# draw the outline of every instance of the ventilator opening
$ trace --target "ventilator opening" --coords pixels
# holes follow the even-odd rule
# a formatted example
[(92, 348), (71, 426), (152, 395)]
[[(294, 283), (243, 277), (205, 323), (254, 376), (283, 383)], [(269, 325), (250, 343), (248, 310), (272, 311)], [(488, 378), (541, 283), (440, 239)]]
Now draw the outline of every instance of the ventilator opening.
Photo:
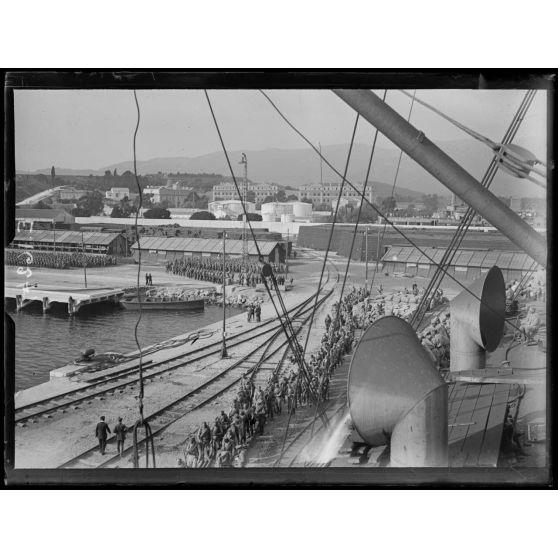
[(350, 367), (348, 385), (348, 396), (351, 418), (357, 432), (368, 445), (375, 446), (390, 444), (390, 465), (405, 467), (445, 467), (448, 463), (448, 402), (447, 387), (410, 325), (399, 317), (387, 316), (376, 321), (365, 331), (355, 351)]
[(498, 267), (494, 266), (472, 283), (467, 290), (462, 292), (451, 301), (451, 328), (450, 349), (451, 359), (450, 370), (454, 371), (486, 368), (486, 352), (495, 350), (498, 346), (503, 334), (505, 322), (505, 282), (501, 271)]

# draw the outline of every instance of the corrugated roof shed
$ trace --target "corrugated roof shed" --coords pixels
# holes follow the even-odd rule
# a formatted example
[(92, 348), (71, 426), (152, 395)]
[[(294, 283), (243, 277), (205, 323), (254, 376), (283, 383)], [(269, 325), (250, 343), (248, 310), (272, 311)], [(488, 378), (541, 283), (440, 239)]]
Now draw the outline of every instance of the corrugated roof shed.
[[(82, 245), (82, 231), (24, 231), (15, 234), (13, 242), (36, 242), (55, 243), (60, 244), (65, 243)], [(121, 233), (87, 232), (83, 232), (83, 243), (91, 245), (108, 245), (116, 239)]]
[[(223, 245), (223, 239), (182, 238), (153, 237), (149, 236), (140, 238), (140, 245), (142, 250), (153, 250), (185, 252), (222, 253)], [(225, 240), (225, 251), (229, 254), (242, 254), (242, 240)], [(258, 241), (258, 246), (263, 256), (269, 256), (279, 243), (275, 241)], [(248, 241), (248, 251), (249, 255), (257, 256), (258, 254), (254, 241)], [(137, 242), (132, 245), (132, 250), (137, 250)]]
[[(527, 255), (519, 252), (515, 252), (492, 250), (474, 250), (462, 249), (457, 250), (452, 262), (455, 266), (486, 268), (496, 265), (503, 269), (528, 270), (532, 269), (534, 265), (534, 261)], [(393, 262), (431, 264), (434, 262), (440, 263), (445, 250), (439, 249), (420, 247), (426, 256), (421, 253), (418, 249), (413, 247), (392, 246), (381, 259), (385, 263)]]
[(71, 215), (63, 209), (24, 209), (16, 208), (16, 219), (20, 218), (27, 219), (35, 219), (56, 220), (60, 216)]

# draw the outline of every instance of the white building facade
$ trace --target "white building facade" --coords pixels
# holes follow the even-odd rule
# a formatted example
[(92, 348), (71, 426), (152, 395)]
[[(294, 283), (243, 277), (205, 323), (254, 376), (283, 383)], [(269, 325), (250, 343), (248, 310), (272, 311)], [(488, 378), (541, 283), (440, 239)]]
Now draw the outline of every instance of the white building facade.
[[(299, 198), (301, 200), (304, 198), (308, 199), (316, 205), (326, 205), (330, 206), (332, 202), (336, 201), (339, 195), (341, 183), (325, 182), (322, 184), (318, 183), (314, 183), (301, 186)], [(362, 195), (363, 183), (354, 183), (356, 190), (346, 183), (343, 188), (342, 197), (348, 200), (352, 203), (356, 201), (360, 202)], [(368, 201), (373, 202), (373, 191), (372, 184), (369, 183), (366, 190), (366, 197)]]
[[(208, 205), (208, 210), (215, 215), (216, 218), (221, 219), (227, 217), (234, 219), (237, 219), (239, 215), (243, 214), (242, 202), (236, 198), (231, 200), (217, 201), (210, 202)], [(251, 202), (246, 202), (245, 204), (247, 213), (255, 213), (255, 203)]]
[(129, 188), (122, 188), (114, 187), (106, 192), (106, 198), (112, 200), (119, 201), (125, 198), (130, 198)]
[[(239, 198), (237, 190), (234, 183), (224, 182), (213, 186), (213, 201), (239, 200)], [(277, 195), (278, 189), (277, 185), (263, 183), (257, 184), (248, 184), (248, 192), (253, 191), (255, 194), (255, 203), (261, 203), (269, 196), (273, 197)], [(242, 189), (242, 185), (239, 181), (239, 188)]]

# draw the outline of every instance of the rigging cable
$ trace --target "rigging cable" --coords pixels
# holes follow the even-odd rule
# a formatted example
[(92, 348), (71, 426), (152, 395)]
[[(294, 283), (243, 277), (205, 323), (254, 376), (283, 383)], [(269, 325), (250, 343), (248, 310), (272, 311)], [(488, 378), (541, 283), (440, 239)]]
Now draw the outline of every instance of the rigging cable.
[[(358, 227), (364, 203), (365, 195), (370, 173), (378, 135), (378, 129), (375, 129), (374, 136), (369, 160), (362, 193), (353, 234), (343, 282), (339, 302), (340, 306), (342, 299), (350, 265), (355, 239), (358, 232)], [(384, 94), (382, 99), (384, 103), (387, 96), (387, 90), (384, 90)], [(372, 286), (375, 278), (372, 278), (370, 286), (370, 294), (372, 291)], [(392, 194), (393, 196), (393, 189)]]
[[(440, 262), (441, 266), (448, 267), (471, 224), (475, 215), (474, 210), (469, 207), (464, 217), (460, 222), (457, 229)], [(416, 331), (419, 328), (430, 305), (431, 301), (441, 282), (442, 278), (439, 267), (431, 279), (423, 296), (411, 320), (412, 325), (416, 324)], [(506, 143), (512, 140), (520, 125), (529, 107), (535, 92), (529, 91), (525, 96), (501, 142)], [(489, 188), (498, 169), (495, 156), (489, 166), (482, 179), (481, 184), (487, 188)]]
[(345, 168), (337, 199), (336, 205), (325, 254), (323, 261), (315, 301), (309, 324), (308, 332), (306, 338), (303, 351), (303, 355), (305, 355), (310, 335), (318, 300), (319, 293), (321, 286), (330, 249), (337, 218), (339, 208), (350, 162), (356, 132), (358, 125), (360, 115), (357, 113), (353, 129), (348, 153), (346, 161)]
[[(369, 178), (378, 136), (378, 129), (375, 129), (373, 141), (364, 182), (356, 221), (354, 229), (343, 280), (338, 303), (338, 311), (336, 315), (336, 320), (335, 324), (337, 324), (340, 309), (343, 298), (344, 291), (350, 267), (351, 257), (353, 250), (356, 236), (358, 232), (358, 227), (366, 194), (366, 190)], [(313, 436), (315, 423), (317, 416), (318, 408), (316, 408), (316, 412), (313, 418), (311, 429), (311, 437)], [(320, 382), (319, 392), (322, 393), (324, 375)], [(387, 88), (384, 92), (382, 100), (385, 102), (387, 95)], [(373, 283), (373, 279), (372, 279), (369, 292), (371, 293)]]
[[(351, 137), (349, 148), (345, 165), (345, 169), (342, 182), (340, 186), (332, 222), (325, 255), (323, 259), (322, 267), (318, 284), (318, 287), (309, 323), (303, 351), (303, 357), (306, 352), (318, 302), (319, 296), (333, 235), (343, 191), (346, 176), (348, 172), (355, 137), (360, 115), (357, 113)], [(282, 458), (289, 430), (293, 409), (291, 409), (288, 418), (279, 458), (278, 461)], [(316, 401), (316, 406), (314, 422), (320, 411), (320, 397), (322, 392), (324, 373), (320, 381)], [(295, 392), (299, 390), (301, 374), (298, 374)], [(338, 312), (336, 318), (336, 324), (338, 319)]]
[[(292, 325), (290, 318), (282, 300), (273, 272), (271, 271), (272, 284), (275, 288), (277, 297), (284, 309), (285, 323), (276, 304), (271, 291), (267, 282), (267, 277), (263, 277), (265, 287), (276, 313), (287, 340), (302, 373), (309, 386), (310, 391), (314, 396), (310, 383), (303, 354)], [(203, 89), (221, 145), (238, 195), (242, 206), (243, 212), (246, 214), (245, 204), (238, 185), (218, 123), (207, 90)], [(263, 264), (263, 259), (251, 222), (247, 218), (247, 222), (257, 251), (260, 264)]]
[[(391, 194), (391, 198), (393, 198), (399, 172), (403, 154), (403, 150), (400, 150), (399, 158), (393, 183)], [(416, 90), (415, 88), (412, 98), (408, 116), (407, 122), (410, 122), (416, 94)], [(383, 247), (384, 238), (387, 226), (387, 222), (384, 222), (381, 238), (378, 243), (379, 248)], [(374, 267), (371, 283), (373, 285), (378, 267), (378, 263), (380, 254), (378, 252), (376, 255), (376, 264)], [(372, 287), (371, 285), (370, 292), (372, 292)]]
[[(501, 157), (504, 163), (506, 158), (516, 165), (512, 170), (512, 174), (521, 178), (526, 178), (541, 187), (546, 188), (545, 184), (530, 176), (529, 173), (532, 172), (546, 179), (546, 174), (533, 166), (539, 164), (546, 167), (547, 165), (537, 158), (533, 159), (523, 158), (517, 153), (504, 150), (505, 146), (501, 143), (499, 144), (475, 131), (452, 118), (433, 106), (416, 97), (416, 101), (440, 116), (474, 138), (488, 146), (494, 152)], [(407, 92), (401, 89), (400, 92), (409, 97), (412, 96)], [(509, 171), (510, 165), (504, 165)]]
[[(476, 299), (491, 312), (501, 317), (500, 313), (495, 310), (459, 280), (446, 270), (441, 267), (439, 263), (434, 260), (393, 222), (373, 203), (366, 199), (366, 203), (373, 209), (400, 235), (415, 248), (429, 261), (437, 267), (442, 270), (442, 272), (453, 280), (472, 296)], [(308, 138), (293, 125), (290, 121), (281, 111), (264, 91), (260, 90), (262, 94), (269, 102), (287, 124), (316, 152), (327, 166), (339, 177), (343, 179), (343, 175), (325, 158)], [(356, 192), (360, 194), (359, 190), (347, 179), (344, 181)]]
[[(415, 326), (415, 330), (418, 330), (429, 308), (432, 298), (439, 287), (443, 278), (441, 271), (441, 267), (448, 268), (450, 265), (476, 214), (473, 208), (469, 207), (450, 242), (440, 262), (440, 267), (437, 268), (427, 287), (411, 320), (411, 325)], [(502, 143), (505, 144), (513, 140), (534, 98), (536, 91), (530, 90), (526, 94), (519, 107), (503, 138)], [(488, 189), (490, 187), (499, 167), (494, 156), (482, 179), (481, 184)]]
[(149, 450), (151, 449), (154, 469), (156, 467), (154, 442), (150, 425), (144, 418), (144, 408), (143, 404), (144, 394), (143, 361), (143, 353), (138, 336), (138, 328), (142, 318), (143, 312), (140, 291), (141, 255), (140, 236), (138, 232), (138, 220), (143, 201), (141, 189), (137, 173), (136, 142), (140, 123), (141, 115), (136, 90), (133, 91), (137, 114), (137, 120), (133, 138), (133, 157), (134, 175), (139, 197), (139, 203), (136, 212), (134, 226), (136, 238), (138, 255), (138, 267), (136, 285), (136, 290), (139, 306), (139, 315), (134, 328), (134, 336), (139, 355), (139, 393), (138, 400), (140, 417), (133, 427), (133, 458), (134, 468), (139, 468), (139, 457), (138, 434), (139, 429), (143, 426), (145, 433), (146, 453), (146, 469), (149, 465)]

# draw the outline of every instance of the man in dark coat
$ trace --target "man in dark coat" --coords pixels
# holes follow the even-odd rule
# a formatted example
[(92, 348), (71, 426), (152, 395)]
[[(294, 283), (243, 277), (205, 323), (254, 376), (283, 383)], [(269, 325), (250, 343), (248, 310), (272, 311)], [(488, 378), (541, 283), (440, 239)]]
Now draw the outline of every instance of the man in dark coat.
[(117, 444), (117, 451), (121, 458), (123, 453), (124, 445), (126, 434), (128, 430), (127, 426), (123, 424), (123, 419), (119, 416), (117, 425), (114, 428), (114, 432), (116, 436)]
[(99, 443), (99, 449), (101, 454), (104, 455), (106, 446), (107, 438), (107, 434), (112, 433), (105, 421), (105, 416), (101, 416), (99, 422), (96, 427), (95, 434), (98, 439)]

